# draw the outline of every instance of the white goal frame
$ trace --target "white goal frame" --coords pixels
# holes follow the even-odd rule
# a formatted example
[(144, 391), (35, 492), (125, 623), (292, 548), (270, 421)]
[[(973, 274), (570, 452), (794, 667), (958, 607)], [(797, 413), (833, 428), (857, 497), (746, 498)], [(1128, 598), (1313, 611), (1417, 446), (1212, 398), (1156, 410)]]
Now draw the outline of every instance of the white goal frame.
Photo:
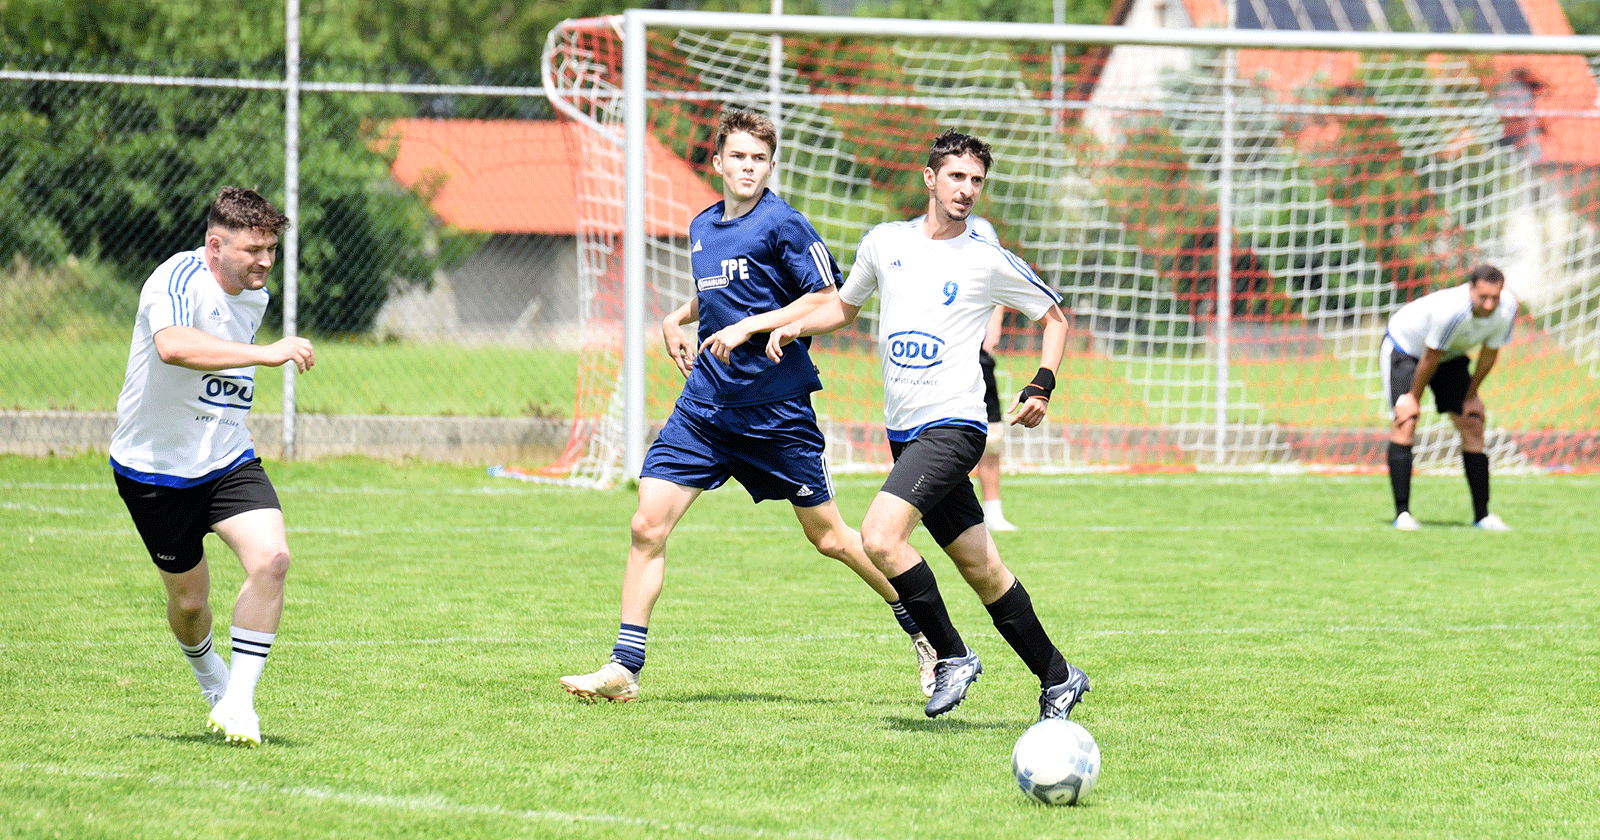
[[(779, 40), (783, 35), (862, 36), (1042, 43), (1062, 42), (1109, 47), (1122, 45), (1222, 49), (1231, 71), (1234, 49), (1360, 51), (1405, 53), (1544, 54), (1600, 55), (1600, 36), (1494, 35), (1372, 32), (1364, 33), (1268, 30), (1194, 29), (920, 20), (644, 10), (633, 9), (620, 16), (624, 66), (622, 100), (624, 135), (609, 138), (624, 148), (623, 273), (624, 288), (622, 397), (623, 407), (623, 475), (637, 475), (642, 464), (649, 430), (645, 374), (646, 358), (647, 260), (646, 191), (647, 169), (647, 34), (656, 28), (765, 35)], [(1229, 272), (1233, 262), (1229, 235), (1219, 235), (1214, 263), (1218, 268), (1216, 312), (1222, 320), (1231, 310)], [(1227, 353), (1221, 352), (1217, 410), (1217, 463), (1223, 463), (1227, 420)], [(1231, 178), (1220, 177), (1218, 230), (1226, 234), (1233, 228), (1230, 212)], [(546, 86), (558, 108), (604, 133), (609, 130), (563, 106), (553, 86), (547, 49), (544, 69)], [(1234, 152), (1226, 127), (1232, 114), (1225, 110), (1220, 150), (1224, 173), (1231, 166)], [(1081, 104), (1056, 100), (1064, 108)]]

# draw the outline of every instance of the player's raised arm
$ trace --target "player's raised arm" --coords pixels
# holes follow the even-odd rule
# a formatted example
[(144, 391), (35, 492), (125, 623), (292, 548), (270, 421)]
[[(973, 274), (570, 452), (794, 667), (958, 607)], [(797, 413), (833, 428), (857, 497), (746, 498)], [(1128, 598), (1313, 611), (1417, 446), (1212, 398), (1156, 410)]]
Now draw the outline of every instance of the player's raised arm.
[(1032, 381), (1018, 394), (1007, 412), (1016, 414), (1011, 423), (1031, 428), (1036, 427), (1046, 416), (1049, 400), (1055, 386), (1055, 375), (1064, 354), (1067, 332), (1067, 322), (1059, 307), (1052, 304), (1038, 322), (1043, 328), (1042, 348), (1039, 368)]
[(303, 337), (289, 336), (269, 345), (259, 345), (227, 341), (191, 327), (174, 325), (162, 329), (154, 334), (154, 342), (159, 356), (164, 363), (201, 371), (212, 371), (257, 365), (276, 367), (292, 361), (303, 374), (315, 364), (314, 352), (311, 342)]
[(861, 307), (845, 303), (835, 292), (831, 297), (816, 307), (803, 317), (787, 323), (771, 331), (766, 348), (766, 356), (775, 363), (783, 359), (782, 347), (801, 337), (829, 333), (855, 322)]
[(774, 330), (791, 322), (806, 318), (816, 310), (825, 306), (829, 300), (838, 300), (837, 287), (829, 286), (821, 290), (803, 295), (782, 308), (749, 316), (713, 334), (702, 343), (700, 350), (711, 354), (726, 363), (733, 349), (749, 340), (755, 334)]

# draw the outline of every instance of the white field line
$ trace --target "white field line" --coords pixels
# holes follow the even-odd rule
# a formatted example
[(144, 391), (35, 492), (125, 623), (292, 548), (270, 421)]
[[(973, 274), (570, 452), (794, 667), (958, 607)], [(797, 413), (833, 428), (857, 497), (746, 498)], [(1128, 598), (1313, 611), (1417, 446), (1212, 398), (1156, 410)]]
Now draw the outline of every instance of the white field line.
[(645, 828), (681, 835), (787, 838), (803, 840), (869, 840), (850, 835), (801, 829), (777, 830), (739, 826), (668, 821), (614, 814), (507, 808), (501, 805), (458, 803), (441, 794), (406, 796), (301, 786), (283, 786), (247, 780), (224, 780), (182, 779), (160, 774), (149, 775), (108, 770), (19, 763), (1, 765), (10, 770), (35, 775), (139, 783), (153, 787), (210, 790), (234, 794), (266, 795), (387, 811), (399, 811), (456, 816), (492, 817), (525, 823), (580, 823)]

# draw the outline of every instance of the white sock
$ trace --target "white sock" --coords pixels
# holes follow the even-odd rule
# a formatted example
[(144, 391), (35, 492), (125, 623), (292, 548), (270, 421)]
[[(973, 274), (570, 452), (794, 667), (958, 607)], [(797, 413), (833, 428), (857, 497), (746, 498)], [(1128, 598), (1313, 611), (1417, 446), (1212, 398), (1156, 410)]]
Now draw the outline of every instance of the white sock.
[(180, 642), (180, 646), (192, 668), (199, 684), (205, 694), (221, 696), (226, 689), (229, 681), (229, 674), (227, 663), (215, 649), (212, 634), (208, 633), (202, 642), (192, 646)]
[(227, 689), (223, 702), (242, 703), (248, 708), (253, 708), (254, 694), (276, 634), (249, 630), (235, 625), (231, 627), (233, 653)]
[(1001, 499), (994, 499), (981, 502), (984, 513), (986, 519), (990, 519), (1002, 522), (1005, 518), (1003, 514)]

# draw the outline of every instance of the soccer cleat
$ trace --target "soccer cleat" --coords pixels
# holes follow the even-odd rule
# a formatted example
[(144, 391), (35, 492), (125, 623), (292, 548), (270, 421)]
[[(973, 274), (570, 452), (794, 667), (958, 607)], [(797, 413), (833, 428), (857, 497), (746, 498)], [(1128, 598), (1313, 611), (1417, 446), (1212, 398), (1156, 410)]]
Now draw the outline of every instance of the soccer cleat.
[(1010, 532), (1018, 530), (1017, 526), (1011, 523), (1001, 515), (985, 516), (985, 524), (988, 530), (995, 532)]
[(932, 718), (949, 711), (957, 706), (963, 701), (969, 687), (977, 680), (983, 669), (978, 655), (968, 646), (966, 655), (936, 660), (935, 669), (935, 681), (932, 693), (925, 709), (926, 716)]
[(1420, 528), (1420, 524), (1416, 519), (1408, 510), (1400, 513), (1393, 522), (1393, 527), (1398, 530), (1403, 531), (1418, 531)]
[(937, 661), (937, 652), (921, 632), (911, 637), (918, 662), (920, 685), (924, 697), (931, 697), (934, 689), (935, 677), (935, 665)]
[(250, 747), (260, 746), (261, 742), (258, 716), (253, 709), (246, 708), (242, 709), (232, 707), (228, 704), (219, 702), (212, 710), (209, 717), (209, 726), (212, 732), (222, 733), (228, 742)]
[(1089, 680), (1083, 671), (1068, 663), (1069, 674), (1067, 679), (1055, 685), (1044, 688), (1040, 696), (1040, 721), (1052, 718), (1067, 720), (1073, 709), (1091, 689)]
[(220, 691), (215, 692), (203, 689), (202, 694), (204, 701), (208, 704), (208, 708), (215, 708), (224, 696), (224, 692)]
[(1497, 514), (1490, 513), (1485, 516), (1474, 523), (1474, 527), (1489, 531), (1501, 532), (1510, 531), (1511, 529)]
[(605, 700), (613, 702), (628, 702), (638, 698), (639, 676), (616, 661), (610, 661), (592, 674), (565, 676), (560, 679), (561, 686), (570, 693), (585, 700)]

